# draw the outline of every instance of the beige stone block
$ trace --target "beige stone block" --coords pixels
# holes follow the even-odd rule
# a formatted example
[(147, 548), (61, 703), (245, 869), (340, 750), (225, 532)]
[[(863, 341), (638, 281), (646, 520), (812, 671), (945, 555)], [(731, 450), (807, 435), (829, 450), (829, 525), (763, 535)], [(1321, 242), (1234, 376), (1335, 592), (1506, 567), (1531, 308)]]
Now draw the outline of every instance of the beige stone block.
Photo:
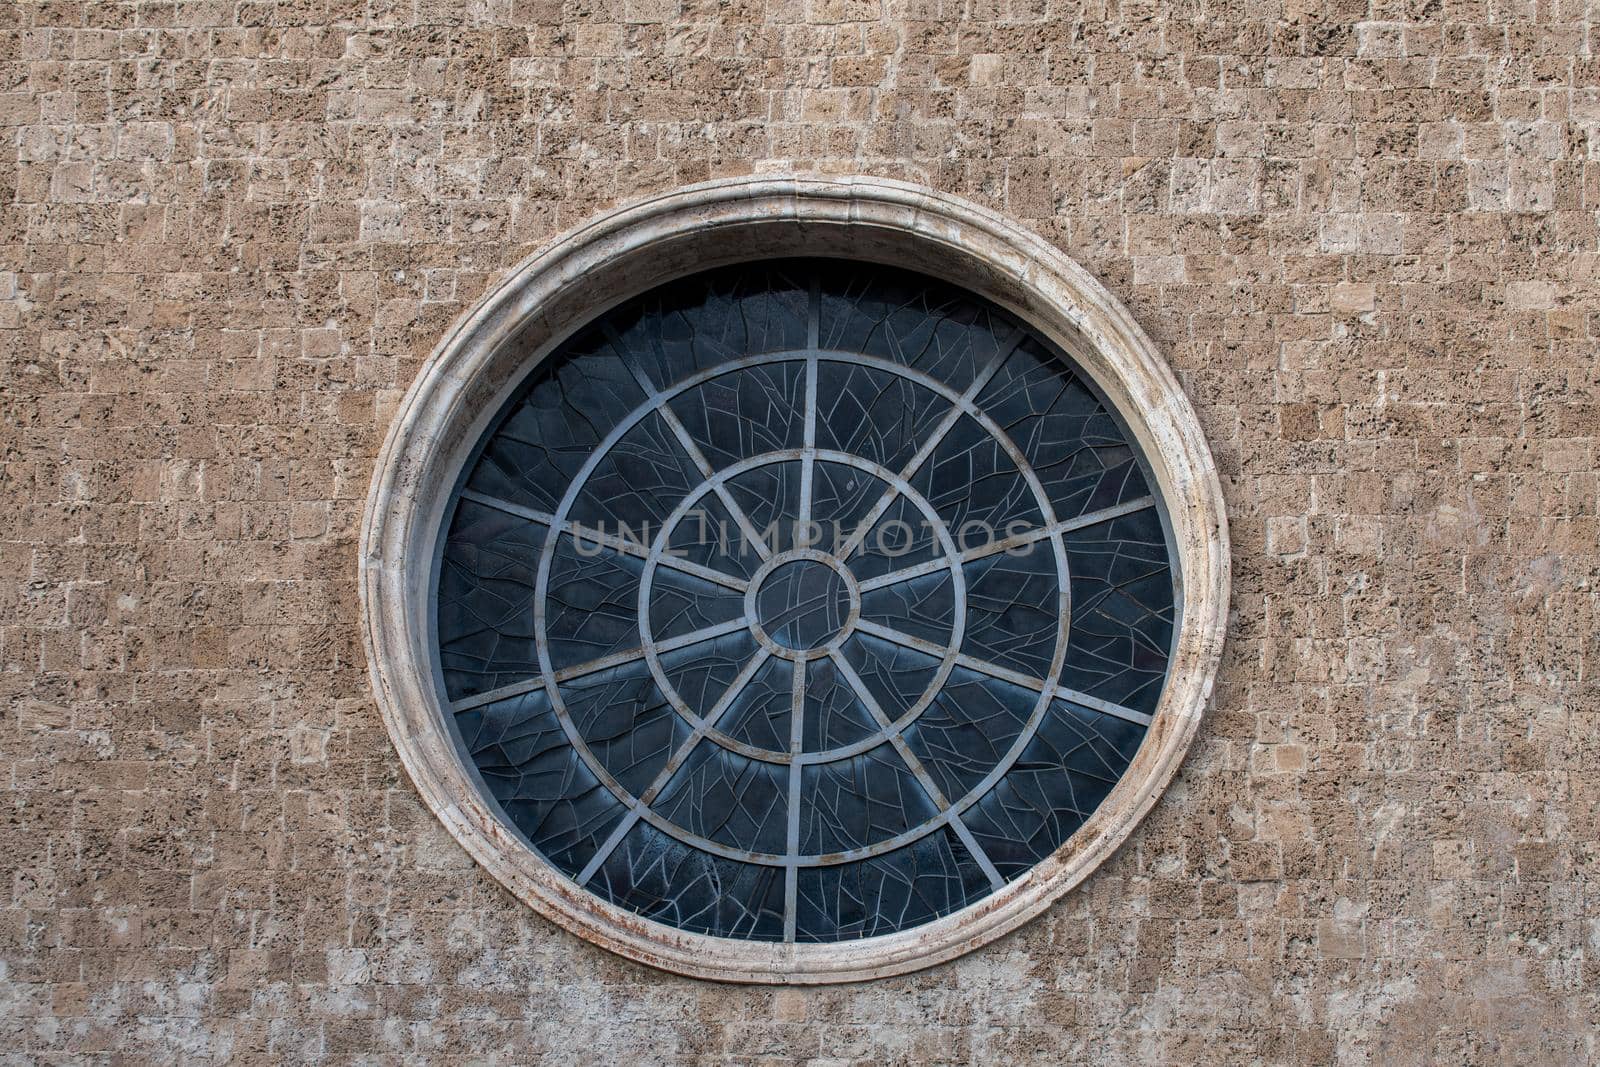
[(1506, 287), (1506, 303), (1511, 308), (1537, 310), (1548, 309), (1554, 306), (1557, 298), (1556, 286), (1552, 282), (1540, 279), (1510, 281)]
[(1363, 314), (1375, 310), (1376, 304), (1375, 287), (1369, 283), (1342, 283), (1334, 287), (1330, 303), (1331, 308), (1334, 312), (1344, 314)]

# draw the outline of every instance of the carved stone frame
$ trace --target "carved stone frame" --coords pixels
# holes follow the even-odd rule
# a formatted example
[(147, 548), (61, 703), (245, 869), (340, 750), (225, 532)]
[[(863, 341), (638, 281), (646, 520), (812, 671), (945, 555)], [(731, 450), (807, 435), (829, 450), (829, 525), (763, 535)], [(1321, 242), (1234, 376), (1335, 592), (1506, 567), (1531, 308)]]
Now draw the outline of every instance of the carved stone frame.
[[(575, 934), (629, 958), (685, 975), (726, 981), (803, 984), (855, 981), (903, 973), (955, 958), (1022, 926), (1087, 876), (1125, 840), (1173, 777), (1195, 733), (1220, 660), (1229, 600), (1229, 544), (1223, 500), (1211, 456), (1193, 411), (1154, 345), (1115, 298), (1073, 261), (1036, 235), (969, 201), (902, 182), (866, 177), (755, 176), (700, 183), (615, 209), (565, 234), (523, 262), (458, 321), (431, 355), (401, 403), (380, 454), (363, 521), (359, 565), (364, 639), (375, 695), (403, 764), (425, 801), (464, 848), (512, 893)], [(789, 255), (838, 256), (911, 268), (956, 283), (1018, 314), (1074, 357), (1112, 403), (1143, 450), (1166, 505), (1179, 566), (1181, 619), (1165, 688), (1143, 746), (1109, 797), (1059, 850), (1022, 877), (968, 908), (910, 930), (851, 942), (784, 944), (716, 938), (662, 925), (599, 899), (544, 861), (495, 813), (453, 742), (435, 681), (428, 594), (443, 512), (467, 456), (517, 382), (573, 329), (633, 295), (685, 274), (732, 262)]]

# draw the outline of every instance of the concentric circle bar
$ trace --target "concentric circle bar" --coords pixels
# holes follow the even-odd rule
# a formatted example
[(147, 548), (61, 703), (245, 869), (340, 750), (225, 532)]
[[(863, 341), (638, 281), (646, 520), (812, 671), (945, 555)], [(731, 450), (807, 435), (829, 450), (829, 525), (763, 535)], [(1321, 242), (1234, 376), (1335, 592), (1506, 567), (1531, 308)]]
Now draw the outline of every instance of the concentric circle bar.
[(632, 299), (581, 329), (535, 367), (484, 436), (450, 508), (435, 589), (439, 677), (458, 738), (504, 817), (546, 861), (601, 898), (682, 930), (735, 939), (826, 942), (891, 934), (971, 906), (1060, 849), (1117, 784), (1142, 742), (1164, 684), (1178, 612), (1163, 506), (1121, 421), (1068, 357), (1018, 318), (950, 284), (904, 271), (846, 261), (778, 260), (695, 274)]

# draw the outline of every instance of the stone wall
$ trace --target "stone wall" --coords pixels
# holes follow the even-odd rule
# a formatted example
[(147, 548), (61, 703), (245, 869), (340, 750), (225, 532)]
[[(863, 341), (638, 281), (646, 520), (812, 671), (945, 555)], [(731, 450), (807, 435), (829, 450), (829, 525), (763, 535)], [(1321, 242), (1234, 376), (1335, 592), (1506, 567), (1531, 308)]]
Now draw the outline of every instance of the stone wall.
[[(1600, 1056), (1600, 637), (1596, 440), (1600, 433), (1600, 65), (1581, 3), (1100, 3), (817, 0), (788, 4), (554, 0), (44, 3), (0, 4), (0, 389), (3, 393), (0, 613), (0, 1056), (36, 1060), (341, 1060), (1039, 1062), (1589, 1062)], [(1234, 621), (1213, 708), (1175, 785), (1122, 851), (1040, 922), (953, 965), (868, 985), (804, 991), (710, 985), (653, 972), (587, 946), (519, 905), (458, 849), (406, 782), (371, 697), (357, 626), (355, 535), (376, 452), (397, 401), (441, 333), (500, 273), (564, 228), (620, 201), (710, 176), (785, 169), (870, 173), (922, 182), (1019, 217), (1093, 271), (1127, 304), (1183, 377), (1222, 467), (1234, 542)]]

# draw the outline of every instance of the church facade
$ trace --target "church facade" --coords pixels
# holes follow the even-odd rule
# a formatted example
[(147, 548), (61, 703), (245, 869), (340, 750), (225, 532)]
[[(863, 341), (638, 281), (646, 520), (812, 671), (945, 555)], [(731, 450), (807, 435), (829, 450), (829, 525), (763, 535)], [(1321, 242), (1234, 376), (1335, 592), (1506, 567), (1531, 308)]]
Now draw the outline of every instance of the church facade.
[[(0, 326), (5, 424), (0, 552), (4, 895), (0, 895), (0, 1044), (19, 1062), (1594, 1062), (1600, 873), (1600, 473), (1600, 70), (1582, 5), (806, 2), (171, 2), (15, 3), (0, 11)], [(788, 470), (800, 519), (847, 518), (832, 542), (792, 535), (723, 561), (727, 539), (780, 526)], [(548, 391), (566, 422), (517, 423)], [(610, 586), (585, 540), (621, 559)], [(899, 581), (947, 585), (883, 604)]]

